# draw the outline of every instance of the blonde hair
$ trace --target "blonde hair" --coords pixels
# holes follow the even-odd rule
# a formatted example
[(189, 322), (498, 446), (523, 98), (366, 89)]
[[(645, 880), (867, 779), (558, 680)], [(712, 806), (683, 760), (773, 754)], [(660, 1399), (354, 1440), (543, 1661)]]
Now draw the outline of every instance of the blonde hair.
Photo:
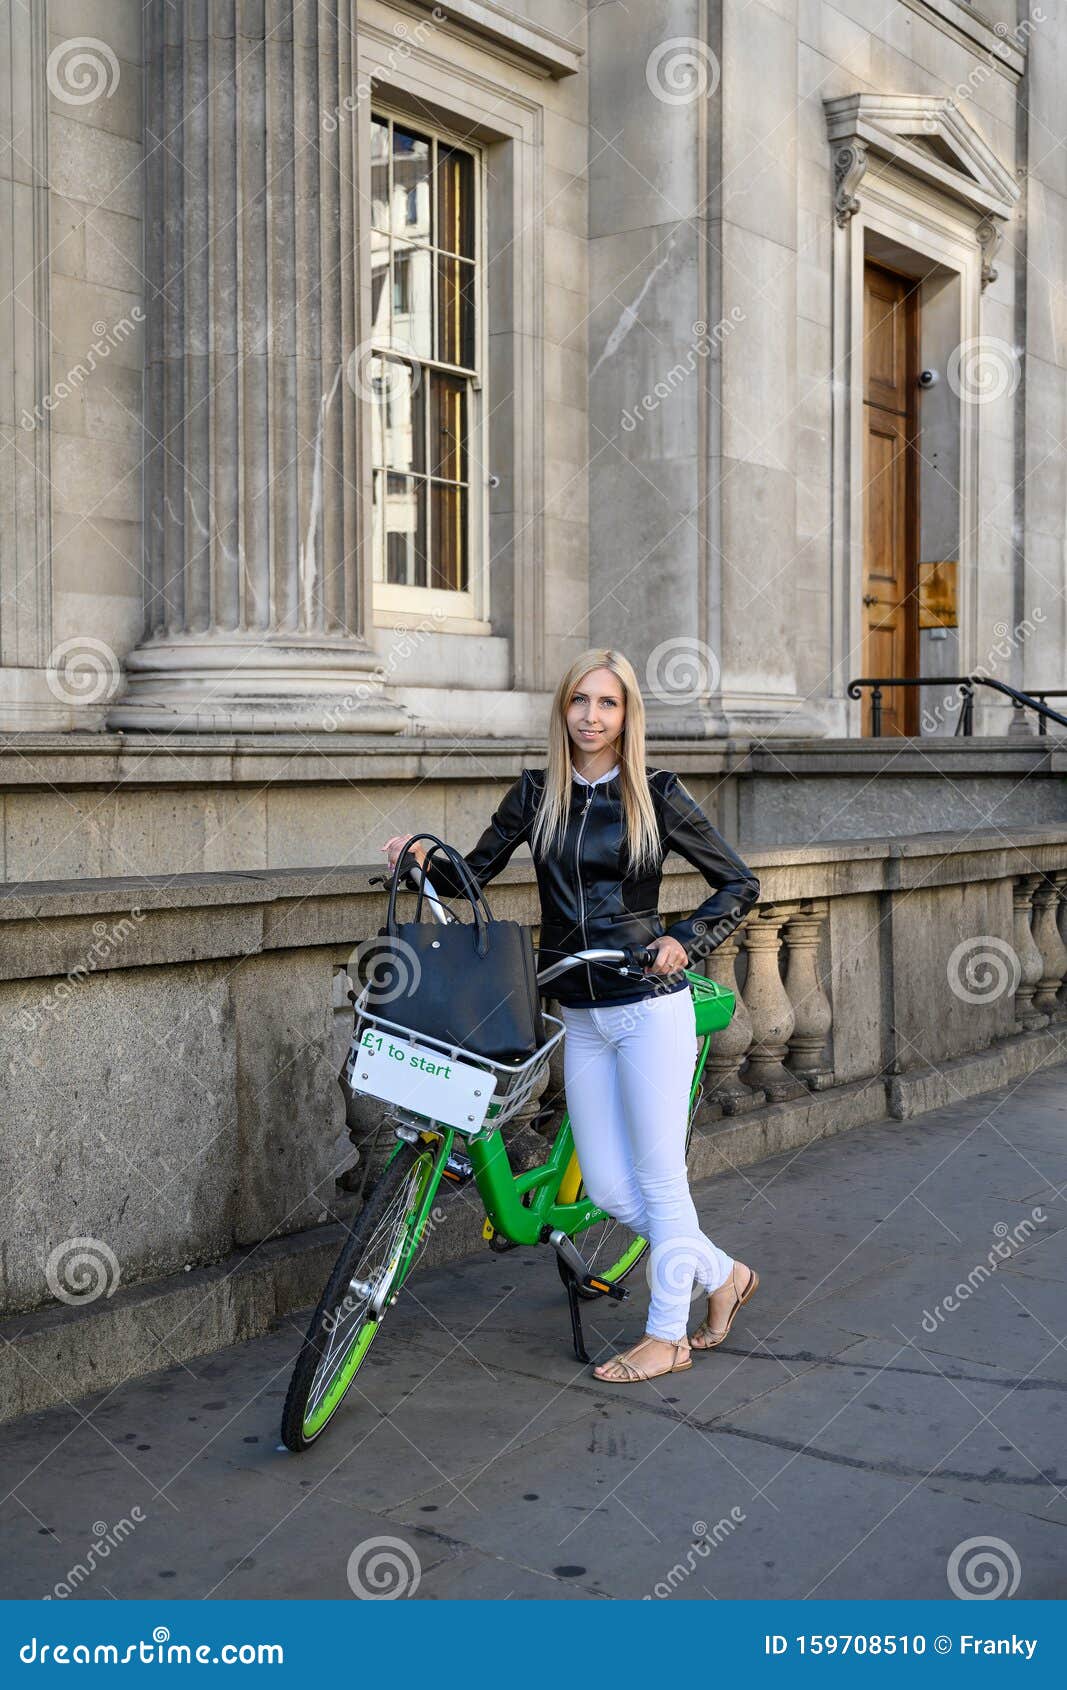
[(661, 853), (658, 824), (645, 768), (645, 709), (637, 677), (627, 657), (612, 648), (598, 648), (583, 652), (562, 675), (553, 698), (548, 729), (548, 756), (544, 790), (530, 835), (531, 854), (563, 848), (574, 772), (565, 713), (581, 680), (594, 669), (609, 669), (620, 682), (624, 696), (625, 719), (617, 751), (625, 832), (632, 871), (658, 867)]

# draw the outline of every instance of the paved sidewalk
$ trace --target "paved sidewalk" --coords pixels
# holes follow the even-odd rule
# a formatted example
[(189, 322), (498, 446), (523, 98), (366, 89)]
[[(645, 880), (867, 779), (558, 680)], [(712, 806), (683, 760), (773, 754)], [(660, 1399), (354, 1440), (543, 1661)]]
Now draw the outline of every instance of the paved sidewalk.
[[(1067, 1067), (918, 1119), (860, 1128), (695, 1188), (709, 1235), (761, 1272), (762, 1285), (720, 1352), (695, 1358), (692, 1371), (645, 1385), (606, 1387), (573, 1360), (563, 1291), (548, 1249), (483, 1256), (414, 1276), (337, 1419), (312, 1452), (294, 1457), (279, 1446), (278, 1418), (299, 1334), (297, 1324), (127, 1387), (0, 1428), (0, 1544), (6, 1597), (77, 1594), (96, 1598), (350, 1598), (354, 1579), (387, 1576), (375, 1540), (417, 1573), (416, 1598), (946, 1598), (961, 1581), (1001, 1577), (1020, 1599), (1067, 1596), (1067, 1192)], [(642, 1331), (644, 1285), (630, 1306), (588, 1305), (588, 1346), (602, 1357)], [(960, 1545), (992, 1539), (987, 1559)]]

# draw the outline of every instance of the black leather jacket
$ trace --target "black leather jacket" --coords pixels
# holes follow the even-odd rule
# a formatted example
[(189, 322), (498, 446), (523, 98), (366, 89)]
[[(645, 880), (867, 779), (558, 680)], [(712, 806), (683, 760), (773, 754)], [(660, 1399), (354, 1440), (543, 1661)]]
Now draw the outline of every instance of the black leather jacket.
[[(708, 954), (732, 932), (759, 897), (759, 881), (721, 837), (677, 775), (667, 769), (646, 770), (658, 822), (662, 852), (657, 869), (634, 875), (624, 861), (624, 828), (620, 776), (589, 785), (573, 778), (571, 804), (562, 849), (534, 862), (542, 908), (538, 969), (567, 953), (590, 948), (646, 945), (665, 932), (684, 946), (692, 964)], [(504, 868), (517, 846), (528, 839), (544, 784), (545, 770), (525, 770), (506, 793), (477, 844), (464, 858), (482, 887)], [(647, 983), (613, 973), (608, 967), (587, 964), (557, 978), (545, 990), (563, 1005), (628, 1002), (663, 990), (661, 977), (648, 977)], [(662, 859), (673, 849), (699, 870), (715, 890), (693, 913), (665, 929), (658, 913)], [(440, 852), (427, 868), (432, 885), (448, 897), (460, 896), (461, 888)]]

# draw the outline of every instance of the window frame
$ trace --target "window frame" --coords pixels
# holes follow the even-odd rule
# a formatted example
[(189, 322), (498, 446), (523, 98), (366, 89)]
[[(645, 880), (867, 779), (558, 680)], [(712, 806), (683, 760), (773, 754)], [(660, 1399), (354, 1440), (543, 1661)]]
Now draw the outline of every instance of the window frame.
[[(378, 543), (385, 544), (376, 534), (373, 500), (376, 474), (389, 475), (387, 466), (376, 467), (371, 453), (370, 515), (372, 603), (375, 622), (394, 623), (398, 617), (435, 615), (441, 627), (447, 621), (474, 629), (489, 629), (488, 577), (489, 475), (486, 465), (489, 408), (487, 382), (489, 354), (487, 264), (488, 242), (485, 146), (435, 119), (429, 121), (378, 96), (367, 104), (365, 145), (369, 156), (375, 118), (432, 139), (436, 146), (444, 145), (464, 151), (472, 158), (474, 314), (473, 369), (379, 345), (371, 322), (369, 342), (376, 352), (466, 381), (468, 397), (466, 452), (468, 461), (467, 502), (468, 585), (466, 589), (431, 588), (394, 583), (376, 577)], [(432, 296), (435, 328), (438, 308), (436, 258), (444, 249), (438, 245), (436, 172), (434, 176), (430, 250), (434, 260)], [(427, 491), (427, 518), (429, 524), (432, 479), (428, 462), (423, 477)], [(364, 257), (369, 277), (372, 242), (366, 241)], [(393, 283), (390, 265), (389, 293)]]

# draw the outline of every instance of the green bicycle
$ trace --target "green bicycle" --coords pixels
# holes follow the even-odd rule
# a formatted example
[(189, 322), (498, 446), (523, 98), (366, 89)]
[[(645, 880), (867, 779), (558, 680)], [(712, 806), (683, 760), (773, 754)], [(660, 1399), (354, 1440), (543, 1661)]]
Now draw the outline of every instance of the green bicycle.
[[(516, 1173), (511, 1168), (501, 1129), (532, 1100), (545, 1076), (550, 1055), (565, 1034), (561, 1021), (545, 1013), (546, 1041), (526, 1063), (508, 1065), (412, 1032), (365, 1010), (366, 988), (355, 1003), (355, 1025), (345, 1073), (352, 1090), (384, 1098), (397, 1144), (350, 1229), (310, 1323), (291, 1379), (282, 1415), (282, 1440), (292, 1452), (308, 1449), (334, 1417), (413, 1268), (439, 1187), (475, 1184), (487, 1215), (483, 1236), (498, 1250), (524, 1245), (551, 1244), (567, 1292), (575, 1357), (588, 1363), (581, 1327), (580, 1301), (607, 1296), (620, 1301), (631, 1295), (624, 1283), (648, 1252), (649, 1241), (603, 1212), (585, 1195), (568, 1116), (564, 1114), (543, 1163)], [(685, 970), (694, 1000), (698, 1047), (691, 1088), (686, 1143), (688, 1150), (712, 1034), (728, 1025), (735, 1006), (734, 993), (697, 973)], [(419, 1074), (420, 1110), (390, 1100), (378, 1077), (386, 1048), (414, 1052), (420, 1069), (449, 1071), (441, 1086)], [(570, 967), (586, 962), (612, 967), (622, 975), (640, 975), (654, 954), (641, 947), (584, 950), (562, 958), (537, 974), (542, 989)], [(438, 921), (453, 920), (431, 895), (431, 906)], [(396, 1066), (385, 1061), (386, 1079)]]

